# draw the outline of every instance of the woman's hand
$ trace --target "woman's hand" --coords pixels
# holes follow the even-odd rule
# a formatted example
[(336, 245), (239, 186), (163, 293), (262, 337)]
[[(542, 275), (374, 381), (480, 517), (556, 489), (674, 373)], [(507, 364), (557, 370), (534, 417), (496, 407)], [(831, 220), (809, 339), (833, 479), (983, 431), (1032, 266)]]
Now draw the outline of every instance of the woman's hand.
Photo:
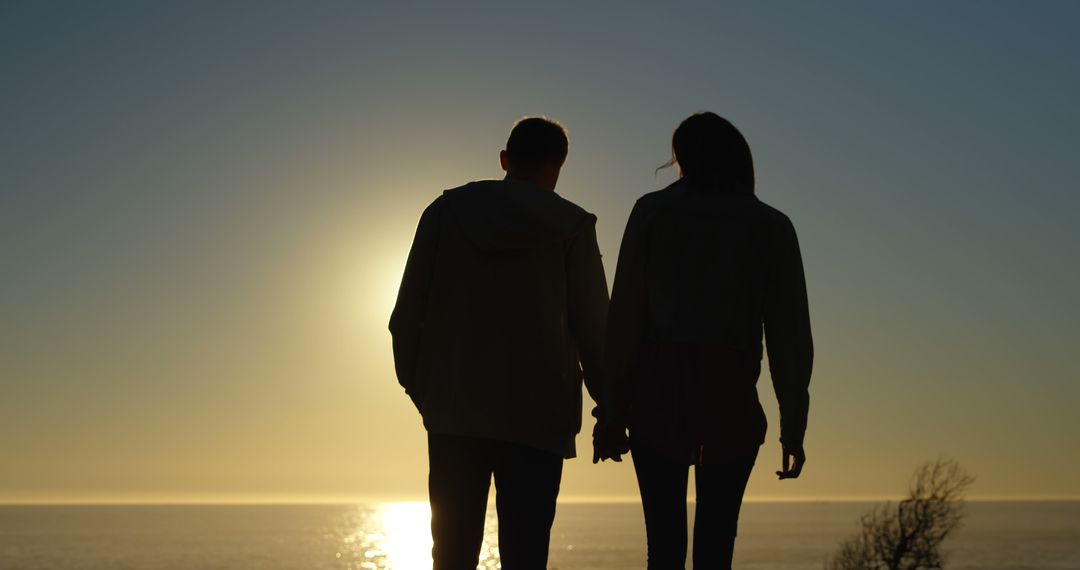
[(782, 471), (775, 472), (780, 480), (798, 478), (803, 468), (805, 461), (805, 453), (802, 447), (796, 449), (784, 448), (782, 455)]

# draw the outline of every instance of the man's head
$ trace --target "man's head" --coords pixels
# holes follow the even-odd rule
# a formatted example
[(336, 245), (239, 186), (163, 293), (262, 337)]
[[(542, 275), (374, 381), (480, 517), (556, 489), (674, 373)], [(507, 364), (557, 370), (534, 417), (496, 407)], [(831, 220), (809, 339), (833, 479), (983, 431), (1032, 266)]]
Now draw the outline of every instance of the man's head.
[(528, 117), (520, 120), (513, 127), (504, 150), (500, 154), (501, 165), (508, 178), (532, 182), (551, 189), (555, 188), (561, 168), (568, 154), (568, 140), (565, 128), (556, 121), (543, 117)]

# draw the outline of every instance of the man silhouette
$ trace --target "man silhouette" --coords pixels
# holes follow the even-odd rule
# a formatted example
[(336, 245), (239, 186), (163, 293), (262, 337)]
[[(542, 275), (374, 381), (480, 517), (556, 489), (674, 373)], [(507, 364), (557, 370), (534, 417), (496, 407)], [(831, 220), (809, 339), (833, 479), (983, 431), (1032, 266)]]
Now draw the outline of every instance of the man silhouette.
[(580, 430), (582, 379), (594, 400), (600, 401), (600, 361), (609, 294), (595, 234), (596, 217), (553, 192), (569, 148), (564, 127), (546, 118), (534, 117), (517, 121), (499, 158), (506, 178), (473, 182), (444, 192), (422, 213), (390, 322), (397, 378), (420, 412), (428, 433), (434, 569), (439, 570), (476, 569), (482, 542), (490, 480), (495, 480), (501, 562), (505, 570), (545, 568), (564, 458), (575, 457), (574, 435)]

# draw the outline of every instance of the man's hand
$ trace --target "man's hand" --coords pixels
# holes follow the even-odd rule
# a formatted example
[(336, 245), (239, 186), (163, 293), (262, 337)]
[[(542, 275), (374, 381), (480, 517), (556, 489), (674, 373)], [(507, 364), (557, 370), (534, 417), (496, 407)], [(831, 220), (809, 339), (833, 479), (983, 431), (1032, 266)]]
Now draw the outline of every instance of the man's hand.
[(782, 454), (782, 471), (777, 471), (776, 474), (780, 480), (798, 478), (803, 468), (805, 461), (805, 453), (802, 447), (794, 449), (784, 447)]
[(609, 459), (618, 462), (622, 461), (621, 455), (629, 452), (629, 440), (624, 427), (602, 426), (598, 421), (593, 431), (593, 445), (594, 451), (593, 464)]

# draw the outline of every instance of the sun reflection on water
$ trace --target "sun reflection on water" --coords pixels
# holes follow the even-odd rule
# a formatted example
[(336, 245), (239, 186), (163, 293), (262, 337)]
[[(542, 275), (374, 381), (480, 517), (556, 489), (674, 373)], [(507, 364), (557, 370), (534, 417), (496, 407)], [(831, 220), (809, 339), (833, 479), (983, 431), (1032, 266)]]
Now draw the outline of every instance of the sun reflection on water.
[[(360, 525), (353, 534), (345, 539), (347, 549), (353, 553), (354, 563), (349, 567), (367, 570), (426, 570), (432, 569), (430, 524), (431, 514), (429, 504), (425, 502), (400, 502), (379, 505), (374, 511), (362, 517)], [(497, 522), (493, 512), (489, 511), (485, 526), (485, 535), (479, 558), (479, 568), (500, 569), (497, 541)]]

